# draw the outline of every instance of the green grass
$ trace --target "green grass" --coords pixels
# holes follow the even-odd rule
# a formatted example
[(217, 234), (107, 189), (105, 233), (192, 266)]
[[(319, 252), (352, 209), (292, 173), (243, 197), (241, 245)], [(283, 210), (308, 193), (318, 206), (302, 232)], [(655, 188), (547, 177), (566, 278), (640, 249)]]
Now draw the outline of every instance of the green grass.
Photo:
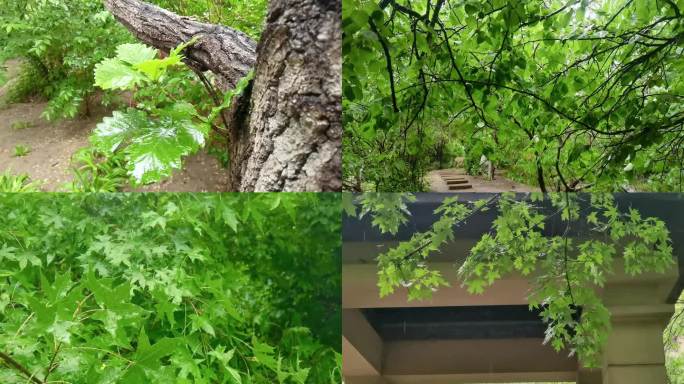
[(21, 130), (32, 127), (34, 125), (30, 122), (26, 121), (14, 121), (10, 126), (12, 129), (17, 130)]
[(22, 157), (27, 155), (27, 154), (31, 152), (31, 148), (28, 146), (21, 144), (14, 146), (14, 157)]
[(35, 192), (39, 191), (39, 183), (31, 182), (28, 175), (26, 174), (13, 175), (9, 170), (2, 173), (0, 173), (0, 192), (4, 193), (7, 192)]

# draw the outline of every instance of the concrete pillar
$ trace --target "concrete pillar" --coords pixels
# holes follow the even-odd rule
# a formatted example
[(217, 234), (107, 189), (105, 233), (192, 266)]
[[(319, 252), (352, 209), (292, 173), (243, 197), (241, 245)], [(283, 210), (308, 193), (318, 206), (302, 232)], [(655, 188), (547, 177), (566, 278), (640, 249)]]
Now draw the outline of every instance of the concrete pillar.
[(663, 332), (674, 310), (674, 306), (666, 304), (650, 305), (616, 307), (610, 308), (612, 315), (612, 330), (609, 336), (604, 353), (603, 384), (664, 384), (668, 382), (665, 366), (665, 357), (663, 341)]
[(384, 384), (385, 382), (381, 375), (382, 369), (382, 355), (383, 343), (381, 339), (363, 315), (359, 309), (344, 309), (342, 314), (343, 330), (342, 344), (343, 360), (343, 370), (344, 382), (347, 384)]

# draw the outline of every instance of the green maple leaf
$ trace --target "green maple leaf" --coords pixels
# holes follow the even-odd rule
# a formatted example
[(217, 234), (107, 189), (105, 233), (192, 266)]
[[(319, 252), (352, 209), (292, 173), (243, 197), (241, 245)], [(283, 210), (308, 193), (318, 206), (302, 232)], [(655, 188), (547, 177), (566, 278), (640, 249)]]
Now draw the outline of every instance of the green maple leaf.
[(178, 309), (177, 305), (169, 301), (167, 296), (163, 292), (159, 290), (155, 290), (153, 293), (156, 303), (153, 305), (156, 311), (156, 315), (158, 319), (166, 319), (171, 326), (174, 327), (176, 323), (174, 315), (174, 312)]
[(29, 263), (34, 266), (41, 266), (42, 262), (36, 255), (30, 252), (25, 251), (17, 254), (15, 258), (19, 265), (21, 270), (25, 269)]
[(274, 356), (275, 352), (275, 348), (271, 346), (266, 343), (260, 341), (253, 336), (252, 344), (252, 348), (254, 355), (255, 359), (260, 363), (269, 368), (278, 372), (279, 366)]
[(101, 88), (106, 90), (113, 89), (126, 90), (140, 84), (146, 80), (145, 76), (127, 64), (118, 59), (106, 59), (95, 66), (95, 84)]
[(156, 181), (170, 176), (173, 170), (181, 167), (183, 157), (195, 152), (204, 145), (208, 130), (202, 125), (195, 125), (188, 109), (181, 105), (168, 108), (159, 119), (153, 119), (141, 110), (129, 109), (125, 113), (117, 111), (110, 117), (105, 118), (102, 123), (98, 124), (91, 138), (91, 143), (97, 148), (105, 153), (112, 153), (117, 150), (125, 143), (124, 152), (127, 160), (129, 173), (137, 183), (143, 184)]
[(144, 221), (143, 228), (151, 228), (158, 227), (164, 230), (166, 227), (166, 217), (163, 216), (154, 211), (150, 211), (143, 213), (141, 217), (142, 217)]
[(132, 359), (137, 365), (150, 369), (158, 369), (160, 366), (160, 360), (165, 357), (174, 354), (176, 349), (181, 345), (180, 340), (175, 338), (163, 338), (153, 345), (151, 345), (143, 327), (138, 338), (138, 347)]
[(2, 248), (0, 248), (0, 263), (3, 259), (14, 260), (15, 258), (15, 251), (17, 250), (15, 247), (7, 246), (7, 244), (3, 244)]
[(237, 233), (238, 220), (235, 212), (232, 208), (227, 206), (223, 206), (222, 211), (222, 216), (224, 223), (228, 225), (233, 231)]
[(130, 266), (131, 251), (130, 247), (125, 245), (119, 244), (115, 244), (110, 247), (105, 253), (106, 259), (111, 262), (112, 265), (117, 266), (122, 265)]
[(78, 323), (70, 321), (62, 321), (56, 320), (51, 326), (47, 328), (47, 331), (53, 335), (56, 341), (61, 342), (68, 344), (71, 342), (71, 334), (70, 329), (77, 325)]
[(192, 331), (194, 332), (200, 329), (214, 337), (215, 335), (215, 331), (213, 327), (207, 318), (203, 316), (195, 314), (191, 314), (190, 318), (192, 322)]
[(117, 47), (117, 59), (122, 61), (131, 65), (136, 65), (146, 61), (151, 60), (155, 58), (157, 54), (157, 50), (153, 48), (140, 44), (122, 44)]

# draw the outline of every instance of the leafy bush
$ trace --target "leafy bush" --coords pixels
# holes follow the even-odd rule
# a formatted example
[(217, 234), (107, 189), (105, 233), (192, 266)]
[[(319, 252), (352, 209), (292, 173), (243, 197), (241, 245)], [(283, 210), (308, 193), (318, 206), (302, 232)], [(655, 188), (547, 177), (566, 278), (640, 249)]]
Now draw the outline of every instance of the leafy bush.
[(226, 93), (223, 105), (212, 108), (207, 117), (200, 115), (197, 107), (186, 100), (185, 89), (190, 89), (187, 79), (190, 72), (182, 61), (181, 51), (194, 42), (190, 41), (172, 50), (166, 58), (157, 59), (157, 50), (141, 44), (125, 44), (117, 47), (117, 56), (103, 61), (95, 67), (95, 80), (97, 85), (106, 90), (135, 90), (139, 87), (145, 91), (134, 94), (137, 108), (129, 108), (125, 111), (115, 111), (111, 117), (107, 117), (97, 126), (91, 139), (95, 148), (108, 156), (119, 151), (123, 152), (129, 173), (135, 183), (146, 183), (158, 181), (171, 175), (173, 170), (181, 168), (183, 157), (193, 153), (203, 146), (213, 123), (221, 110), (229, 106), (234, 96), (241, 93), (247, 86), (250, 76), (241, 80), (235, 89)]
[(12, 229), (0, 234), (0, 360), (10, 364), (0, 364), (0, 383), (26, 383), (30, 374), (42, 382), (101, 383), (333, 383), (340, 382), (340, 218), (339, 194), (10, 194), (0, 196), (0, 227)]
[(95, 64), (111, 54), (118, 44), (133, 39), (130, 35), (105, 9), (101, 0), (17, 0), (4, 5), (0, 10), (0, 41), (6, 42), (1, 49), (0, 57), (22, 59), (25, 67), (19, 80), (11, 92), (11, 99), (20, 100), (35, 94), (48, 98), (49, 103), (43, 115), (49, 119), (76, 116), (86, 100), (94, 91), (92, 73)]
[[(48, 119), (69, 118), (74, 117), (84, 111), (84, 106), (95, 91), (92, 73), (95, 65), (113, 54), (117, 46), (126, 42), (133, 42), (133, 37), (106, 11), (102, 0), (14, 0), (0, 7), (0, 64), (9, 58), (18, 58), (23, 61), (24, 67), (18, 81), (12, 87), (9, 97), (10, 101), (23, 101), (32, 96), (44, 97), (50, 101), (43, 115)], [(224, 24), (242, 31), (257, 39), (263, 27), (268, 2), (264, 0), (250, 2), (244, 1), (235, 2), (227, 0), (176, 1), (156, 0), (154, 3), (178, 13), (196, 17), (207, 22)]]
[(670, 384), (684, 384), (684, 359), (680, 356), (668, 354), (666, 362), (666, 367), (669, 381), (667, 382)]

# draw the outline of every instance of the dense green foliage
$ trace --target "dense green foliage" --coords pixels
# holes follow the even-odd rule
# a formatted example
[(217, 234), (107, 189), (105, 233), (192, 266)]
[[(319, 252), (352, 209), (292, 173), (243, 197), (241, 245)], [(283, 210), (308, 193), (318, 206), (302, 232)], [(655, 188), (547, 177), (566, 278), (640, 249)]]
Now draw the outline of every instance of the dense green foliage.
[(333, 383), (340, 381), (340, 210), (338, 194), (47, 194), (7, 194), (0, 196), (0, 383), (54, 382), (95, 383)]
[[(529, 277), (534, 287), (528, 298), (530, 308), (541, 309), (541, 317), (547, 325), (546, 339), (556, 350), (567, 349), (575, 353), (586, 366), (596, 366), (610, 327), (610, 315), (594, 288), (602, 287), (613, 270), (616, 258), (623, 258), (625, 274), (635, 275), (651, 271), (663, 272), (674, 263), (669, 232), (662, 220), (652, 217), (643, 218), (637, 210), (620, 211), (611, 194), (591, 194), (588, 198), (575, 194), (559, 194), (532, 194), (530, 199), (520, 199), (511, 194), (493, 195), (490, 199), (473, 202), (459, 202), (457, 197), (447, 197), (435, 211), (439, 218), (427, 231), (415, 233), (412, 237), (378, 256), (378, 283), (380, 296), (391, 294), (398, 288), (407, 289), (409, 300), (429, 299), (436, 290), (451, 283), (429, 265), (430, 256), (458, 235), (458, 228), (474, 215), (495, 208), (498, 214), (491, 227), (470, 250), (464, 263), (459, 266), (459, 279), (471, 294), (481, 294), (497, 280), (513, 272)], [(373, 225), (385, 233), (394, 233), (409, 220), (406, 203), (414, 198), (410, 195), (366, 193), (359, 196), (356, 203), (361, 206), (359, 216), (373, 215)], [(558, 216), (565, 227), (561, 235), (548, 236), (543, 233), (548, 220)], [(345, 203), (346, 212), (355, 216), (357, 209), (347, 196)], [(543, 204), (551, 205), (551, 210), (543, 209)]]
[(37, 93), (49, 100), (48, 108), (44, 112), (44, 116), (49, 119), (68, 117), (74, 117), (81, 113), (87, 99), (93, 95), (94, 91), (92, 72), (95, 65), (110, 54), (117, 44), (133, 39), (105, 9), (102, 0), (17, 0), (5, 3), (0, 9), (0, 63), (9, 58), (17, 58), (23, 60), (24, 68), (19, 81), (12, 90), (11, 99), (15, 101), (24, 99)]
[(684, 166), (684, 102), (684, 24), (682, 0), (568, 0), (441, 0), (421, 2), (406, 0), (344, 0), (343, 15), (344, 39), (344, 167), (346, 188), (355, 190), (418, 191), (425, 188), (424, 177), (427, 170), (452, 166), (455, 156), (464, 156), (467, 169), (474, 171), (484, 155), (497, 167), (507, 169), (509, 177), (551, 191), (581, 190), (612, 191), (622, 187), (650, 190), (682, 190)]
[(181, 15), (193, 15), (202, 21), (214, 24), (222, 24), (241, 31), (245, 33), (257, 41), (263, 29), (267, 11), (268, 0), (254, 0), (250, 1), (236, 0), (151, 0), (150, 2)]
[(85, 147), (73, 154), (71, 159), (72, 167), (73, 180), (63, 186), (66, 191), (75, 192), (114, 192), (118, 191), (129, 182), (129, 178), (126, 161), (121, 153), (115, 153), (109, 156), (105, 156), (93, 147)]

